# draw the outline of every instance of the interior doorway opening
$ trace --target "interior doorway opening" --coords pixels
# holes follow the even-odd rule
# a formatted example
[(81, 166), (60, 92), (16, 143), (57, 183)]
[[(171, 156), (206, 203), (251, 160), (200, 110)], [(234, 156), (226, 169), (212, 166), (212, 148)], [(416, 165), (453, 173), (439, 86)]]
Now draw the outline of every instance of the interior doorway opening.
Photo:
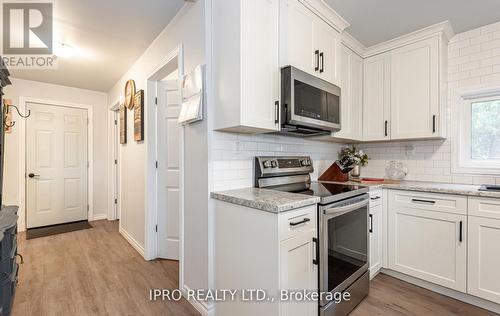
[(147, 105), (145, 110), (148, 117), (146, 129), (148, 153), (147, 202), (146, 246), (145, 253), (146, 259), (152, 259), (159, 258), (179, 261), (179, 288), (183, 282), (183, 249), (184, 179), (184, 127), (177, 122), (181, 107), (181, 79), (183, 75), (183, 63), (182, 46), (177, 46), (160, 64), (148, 78), (146, 96)]

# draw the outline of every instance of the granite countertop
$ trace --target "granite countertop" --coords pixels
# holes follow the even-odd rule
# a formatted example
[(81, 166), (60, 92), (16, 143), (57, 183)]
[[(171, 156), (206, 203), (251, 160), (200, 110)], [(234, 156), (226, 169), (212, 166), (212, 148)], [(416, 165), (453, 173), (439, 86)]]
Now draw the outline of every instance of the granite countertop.
[(351, 181), (347, 182), (347, 184), (366, 186), (370, 187), (371, 190), (381, 189), (382, 188), (403, 190), (423, 192), (436, 193), (454, 194), (458, 195), (475, 196), (485, 197), (500, 198), (500, 192), (490, 191), (479, 191), (480, 185), (474, 185), (463, 184), (443, 183), (430, 182), (418, 181), (406, 181), (393, 181), (386, 183), (362, 183)]
[(302, 194), (283, 192), (274, 190), (255, 188), (245, 188), (243, 189), (231, 190), (219, 192), (212, 192), (211, 197), (215, 199), (239, 205), (274, 213), (280, 213), (306, 206), (317, 204), (320, 200), (318, 197)]

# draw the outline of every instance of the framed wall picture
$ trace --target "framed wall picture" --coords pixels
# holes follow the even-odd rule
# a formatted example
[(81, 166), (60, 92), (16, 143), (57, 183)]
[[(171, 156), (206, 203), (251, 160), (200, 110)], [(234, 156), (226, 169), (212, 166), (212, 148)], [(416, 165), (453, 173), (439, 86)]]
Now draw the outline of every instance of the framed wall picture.
[(119, 110), (119, 117), (120, 123), (119, 127), (120, 137), (120, 144), (126, 144), (127, 142), (127, 109), (125, 105), (126, 104), (121, 104)]
[(144, 117), (143, 113), (144, 109), (144, 90), (140, 90), (135, 94), (134, 99), (134, 140), (139, 141), (143, 141), (144, 139)]
[(126, 82), (124, 93), (125, 95), (125, 106), (130, 110), (132, 110), (134, 106), (134, 99), (136, 92), (135, 81), (131, 79)]

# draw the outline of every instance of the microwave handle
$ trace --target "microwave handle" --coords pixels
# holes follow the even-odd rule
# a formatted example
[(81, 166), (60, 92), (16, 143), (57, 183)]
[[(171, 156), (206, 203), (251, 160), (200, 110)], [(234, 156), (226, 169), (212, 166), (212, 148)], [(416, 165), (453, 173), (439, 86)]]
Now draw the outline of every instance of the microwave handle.
[(319, 50), (315, 50), (314, 55), (315, 53), (315, 71), (318, 71), (320, 69), (319, 66), (320, 61), (319, 59), (320, 57)]
[(275, 124), (278, 124), (279, 122), (279, 112), (280, 108), (279, 105), (279, 101), (275, 101)]

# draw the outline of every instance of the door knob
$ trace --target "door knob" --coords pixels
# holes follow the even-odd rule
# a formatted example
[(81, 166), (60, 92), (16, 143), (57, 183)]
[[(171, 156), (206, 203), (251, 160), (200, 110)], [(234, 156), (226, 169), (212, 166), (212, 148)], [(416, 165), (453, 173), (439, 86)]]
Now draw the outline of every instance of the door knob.
[(37, 177), (41, 176), (40, 175), (32, 173), (30, 173), (29, 172), (28, 177), (32, 178)]

